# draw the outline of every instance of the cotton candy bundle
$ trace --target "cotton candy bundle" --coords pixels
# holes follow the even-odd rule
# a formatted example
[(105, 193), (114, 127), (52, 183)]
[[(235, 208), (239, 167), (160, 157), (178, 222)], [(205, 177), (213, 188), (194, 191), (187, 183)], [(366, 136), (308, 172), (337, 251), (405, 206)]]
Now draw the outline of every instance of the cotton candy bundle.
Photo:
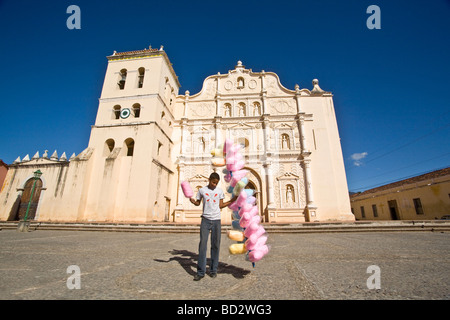
[(239, 195), (236, 201), (237, 206), (239, 207), (243, 207), (245, 204), (247, 200), (248, 196), (246, 192), (242, 191)]
[(225, 159), (221, 158), (213, 158), (211, 161), (213, 166), (218, 167), (220, 167), (225, 166), (226, 162), (225, 164)]
[(230, 181), (230, 185), (233, 187), (243, 178), (247, 175), (248, 171), (249, 170), (239, 170), (241, 171), (234, 172), (232, 176)]
[(267, 236), (256, 237), (256, 235), (248, 239), (247, 239), (245, 243), (248, 250), (253, 250), (257, 248), (259, 248), (265, 245), (267, 240)]
[(231, 209), (231, 210), (236, 211), (240, 210), (239, 209), (237, 202), (236, 201), (227, 206)]
[(239, 211), (234, 210), (232, 213), (232, 219), (235, 220), (240, 220), (240, 218)]
[(183, 192), (185, 196), (185, 197), (189, 198), (193, 197), (193, 191), (188, 181), (184, 181), (181, 183), (181, 187)]
[(248, 179), (245, 177), (235, 184), (233, 191), (233, 195), (239, 195), (240, 193), (245, 187), (248, 183)]
[(254, 229), (246, 229), (244, 232), (244, 236), (247, 238), (249, 238), (253, 236), (254, 235), (256, 235), (256, 238), (258, 238), (265, 234), (266, 232), (263, 226), (261, 224), (258, 228)]
[(240, 144), (233, 144), (232, 140), (226, 139), (223, 145), (211, 151), (212, 159), (212, 165), (217, 167), (226, 165), (226, 169), (223, 170), (225, 182), (230, 184), (226, 191), (237, 197), (235, 201), (228, 206), (232, 211), (232, 224), (233, 229), (227, 232), (228, 238), (239, 242), (229, 246), (229, 252), (232, 254), (246, 254), (247, 259), (253, 263), (262, 259), (268, 253), (269, 249), (266, 243), (268, 238), (264, 228), (260, 224), (261, 219), (256, 204), (256, 199), (254, 195), (254, 190), (245, 188), (249, 182), (246, 176), (250, 171), (244, 169), (245, 163), (244, 157), (240, 152), (241, 148)]
[(229, 246), (229, 252), (232, 254), (244, 254), (248, 251), (247, 250), (244, 243), (236, 243)]
[(269, 249), (267, 245), (263, 245), (263, 246), (250, 251), (248, 255), (249, 262), (250, 261), (254, 263), (260, 260), (268, 253)]
[(231, 176), (231, 172), (225, 169), (224, 170), (225, 175), (224, 178), (225, 182), (229, 183), (230, 182), (232, 178)]
[(239, 241), (244, 241), (245, 238), (243, 233), (242, 231), (234, 230), (228, 230), (227, 233), (228, 237), (232, 240)]
[(223, 157), (224, 153), (223, 155), (223, 148), (215, 148), (217, 149), (213, 149), (211, 152), (211, 155), (217, 157)]

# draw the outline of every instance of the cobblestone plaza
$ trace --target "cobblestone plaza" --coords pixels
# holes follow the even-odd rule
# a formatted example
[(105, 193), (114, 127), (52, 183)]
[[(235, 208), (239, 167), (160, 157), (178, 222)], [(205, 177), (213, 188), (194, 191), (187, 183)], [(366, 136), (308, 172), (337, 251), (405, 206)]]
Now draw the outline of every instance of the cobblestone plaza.
[[(35, 299), (105, 300), (114, 299), (130, 300), (155, 299), (263, 300), (356, 299), (394, 300), (401, 299), (431, 299), (446, 300), (450, 298), (450, 272), (448, 268), (450, 261), (450, 232), (376, 232), (296, 234), (269, 234), (271, 252), (253, 267), (242, 255), (229, 255), (228, 246), (234, 243), (222, 234), (219, 271), (217, 278), (204, 277), (200, 282), (193, 281), (196, 265), (199, 236), (195, 234), (39, 230), (22, 234), (14, 230), (1, 230), (0, 235), (1, 246), (0, 253), (0, 299), (6, 300)], [(378, 267), (379, 288), (370, 289), (370, 278), (375, 275), (370, 266)], [(79, 269), (78, 282), (74, 281), (76, 274), (72, 266)], [(72, 285), (78, 283), (78, 289)]]

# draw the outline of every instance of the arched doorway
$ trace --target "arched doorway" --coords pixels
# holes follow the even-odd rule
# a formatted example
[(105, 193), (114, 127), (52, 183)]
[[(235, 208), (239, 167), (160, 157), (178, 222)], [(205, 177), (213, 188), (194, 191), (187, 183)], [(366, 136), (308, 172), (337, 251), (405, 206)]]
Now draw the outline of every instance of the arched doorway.
[(249, 171), (249, 172), (247, 176), (249, 181), (246, 187), (246, 189), (250, 189), (255, 190), (255, 194), (254, 195), (256, 198), (256, 204), (258, 207), (259, 214), (263, 217), (263, 221), (267, 221), (267, 217), (265, 216), (264, 203), (264, 194), (262, 191), (262, 183), (260, 178), (257, 172), (253, 169), (249, 167), (244, 167), (244, 169)]
[(20, 201), (19, 207), (16, 215), (15, 220), (21, 220), (25, 218), (26, 213), (32, 192), (34, 182), (37, 181), (34, 189), (33, 196), (31, 199), (30, 207), (28, 213), (27, 220), (33, 220), (36, 215), (38, 204), (43, 183), (41, 179), (34, 180), (34, 178), (30, 178), (25, 184)]

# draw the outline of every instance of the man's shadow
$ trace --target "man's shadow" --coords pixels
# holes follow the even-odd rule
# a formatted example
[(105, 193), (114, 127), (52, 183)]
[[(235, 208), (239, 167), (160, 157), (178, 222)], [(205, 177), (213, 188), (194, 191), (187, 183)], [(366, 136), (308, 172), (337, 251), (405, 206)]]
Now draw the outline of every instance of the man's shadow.
[[(194, 253), (187, 250), (180, 250), (174, 249), (168, 252), (174, 255), (168, 260), (154, 259), (154, 261), (165, 263), (168, 263), (172, 261), (177, 261), (184, 270), (189, 274), (193, 276), (196, 274), (198, 255)], [(218, 273), (225, 274), (231, 274), (235, 278), (239, 279), (243, 279), (250, 271), (245, 269), (224, 263), (219, 261), (218, 268)], [(210, 260), (208, 257), (207, 261), (207, 265), (210, 266)]]

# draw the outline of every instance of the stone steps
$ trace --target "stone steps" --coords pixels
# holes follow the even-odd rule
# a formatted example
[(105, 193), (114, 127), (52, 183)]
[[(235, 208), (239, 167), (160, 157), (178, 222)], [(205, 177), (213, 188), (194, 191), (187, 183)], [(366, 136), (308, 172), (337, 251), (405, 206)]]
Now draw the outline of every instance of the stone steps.
[[(443, 232), (450, 231), (450, 221), (440, 220), (432, 220), (428, 221), (383, 221), (342, 223), (324, 222), (296, 224), (262, 224), (268, 233), (319, 233), (342, 232), (395, 232), (418, 231), (438, 231)], [(159, 223), (150, 224), (126, 223), (70, 223), (48, 222), (31, 221), (29, 231), (44, 230), (88, 231), (130, 232), (171, 233), (199, 233), (199, 225), (191, 224)], [(0, 221), (0, 229), (17, 229), (18, 225), (18, 221)], [(226, 234), (226, 231), (231, 229), (231, 225), (222, 225), (222, 232)]]

